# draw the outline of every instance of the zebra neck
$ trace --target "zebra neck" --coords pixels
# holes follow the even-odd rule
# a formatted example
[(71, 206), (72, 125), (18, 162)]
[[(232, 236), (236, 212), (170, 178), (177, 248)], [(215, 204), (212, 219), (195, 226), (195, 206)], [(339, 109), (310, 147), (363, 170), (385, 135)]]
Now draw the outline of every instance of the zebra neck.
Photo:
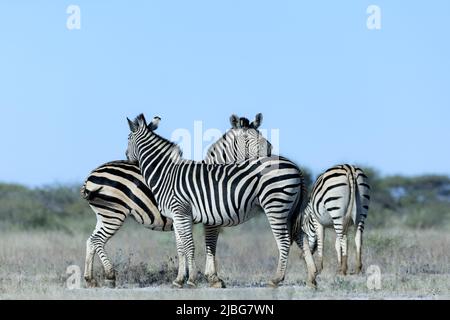
[(145, 138), (138, 142), (137, 146), (139, 155), (139, 162), (142, 175), (156, 197), (159, 190), (158, 186), (163, 185), (165, 181), (169, 179), (172, 168), (181, 161), (180, 151), (178, 147), (173, 143), (153, 133), (147, 135)]
[[(238, 146), (235, 133), (233, 131), (229, 131), (223, 135), (221, 139), (216, 142), (208, 149), (206, 157), (203, 163), (210, 164), (224, 164), (237, 161), (239, 158), (238, 152), (239, 146)], [(250, 157), (244, 158), (246, 159)]]

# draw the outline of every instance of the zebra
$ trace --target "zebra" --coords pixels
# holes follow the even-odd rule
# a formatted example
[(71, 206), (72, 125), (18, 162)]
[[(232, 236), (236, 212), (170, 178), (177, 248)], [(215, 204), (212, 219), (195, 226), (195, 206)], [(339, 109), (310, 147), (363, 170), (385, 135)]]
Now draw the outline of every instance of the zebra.
[[(231, 164), (209, 164), (182, 159), (182, 152), (178, 146), (155, 133), (155, 120), (148, 126), (143, 113), (133, 121), (127, 119), (131, 131), (126, 154), (129, 161), (139, 163), (142, 175), (156, 198), (160, 212), (173, 220), (179, 260), (187, 259), (189, 275), (187, 285), (192, 288), (196, 287), (196, 269), (194, 256), (195, 252), (192, 229), (194, 223), (201, 223), (208, 227), (229, 227), (241, 224), (251, 219), (262, 208), (268, 219), (279, 250), (278, 266), (275, 278), (269, 282), (269, 286), (276, 287), (284, 280), (290, 248), (294, 240), (302, 250), (303, 244), (299, 243), (302, 237), (294, 233), (293, 226), (298, 223), (306, 195), (304, 178), (299, 168), (292, 162), (285, 158), (276, 156), (255, 158)], [(308, 269), (308, 285), (315, 286), (315, 267), (311, 256), (305, 258)], [(177, 287), (183, 287), (187, 269), (179, 268), (177, 277), (172, 284)], [(309, 249), (303, 252), (309, 253)]]
[(313, 187), (308, 203), (304, 211), (303, 230), (307, 236), (310, 248), (314, 251), (318, 250), (318, 259), (317, 268), (319, 272), (323, 270), (323, 256), (324, 236), (325, 228), (334, 228), (336, 235), (336, 242), (335, 246), (337, 254), (340, 274), (346, 275), (348, 267), (347, 238), (348, 231), (350, 226), (355, 225), (356, 229), (355, 244), (356, 242), (356, 274), (362, 272), (362, 240), (365, 222), (367, 217), (370, 203), (370, 194), (371, 188), (367, 177), (363, 170), (355, 166), (345, 164), (335, 166), (329, 169), (319, 176)]
[[(173, 230), (172, 220), (160, 214), (158, 210), (156, 201), (151, 191), (146, 185), (138, 165), (125, 161), (113, 161), (102, 165), (90, 173), (81, 190), (82, 197), (87, 201), (97, 217), (97, 224), (94, 231), (87, 241), (86, 250), (85, 272), (84, 276), (88, 287), (96, 287), (97, 283), (93, 275), (93, 265), (95, 253), (99, 256), (104, 269), (107, 287), (115, 287), (116, 274), (111, 261), (108, 257), (104, 248), (106, 244), (122, 226), (126, 218), (131, 215), (138, 223), (151, 230), (168, 232)], [(262, 114), (258, 113), (252, 123), (246, 118), (234, 115), (230, 117), (231, 128), (215, 143), (208, 149), (205, 163), (221, 163), (241, 161), (250, 158), (271, 154), (272, 146), (261, 134), (259, 129), (263, 119)], [(224, 283), (217, 275), (215, 263), (216, 246), (220, 229), (216, 227), (206, 227), (205, 231), (206, 245), (206, 263), (205, 274), (213, 287), (225, 287)]]
[(116, 275), (113, 265), (105, 250), (105, 245), (117, 232), (121, 228), (128, 216), (132, 216), (138, 223), (151, 230), (160, 231), (173, 231), (173, 224), (172, 220), (160, 215), (153, 195), (146, 185), (140, 172), (139, 167), (127, 161), (113, 161), (100, 166), (91, 173), (81, 189), (82, 196), (89, 204), (92, 210), (96, 213), (97, 221), (95, 229), (86, 242), (85, 279), (87, 286), (93, 288), (98, 286), (94, 277), (93, 270), (94, 257), (97, 253), (103, 266), (106, 286), (115, 287)]

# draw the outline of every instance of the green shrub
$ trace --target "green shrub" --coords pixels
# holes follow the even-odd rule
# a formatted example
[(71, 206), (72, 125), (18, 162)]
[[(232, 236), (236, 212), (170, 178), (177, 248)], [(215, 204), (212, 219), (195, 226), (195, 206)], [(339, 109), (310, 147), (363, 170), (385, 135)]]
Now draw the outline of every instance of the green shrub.
[(86, 202), (81, 198), (77, 187), (70, 186), (68, 187), (62, 186), (33, 189), (18, 185), (10, 184), (0, 184), (0, 228), (4, 229), (13, 227), (23, 229), (69, 229), (66, 222), (76, 217), (80, 219), (88, 217), (90, 210)]
[(435, 228), (447, 226), (450, 221), (450, 206), (441, 204), (431, 204), (433, 205), (424, 206), (410, 207), (407, 211), (403, 216), (403, 222), (406, 226), (417, 229)]

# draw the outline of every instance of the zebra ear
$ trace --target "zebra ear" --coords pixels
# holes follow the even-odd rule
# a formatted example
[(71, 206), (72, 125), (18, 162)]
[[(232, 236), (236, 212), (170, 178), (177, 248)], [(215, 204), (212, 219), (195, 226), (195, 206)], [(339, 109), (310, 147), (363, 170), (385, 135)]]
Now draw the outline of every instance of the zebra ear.
[(160, 124), (161, 118), (159, 116), (155, 116), (151, 123), (148, 125), (148, 129), (152, 131), (155, 131), (159, 126), (159, 122)]
[(255, 118), (255, 119), (251, 124), (250, 126), (255, 129), (258, 129), (261, 125), (263, 120), (263, 116), (262, 113), (258, 113)]
[(138, 128), (135, 122), (131, 121), (128, 117), (127, 119), (129, 126), (130, 129), (133, 133), (137, 131)]
[(147, 123), (144, 115), (142, 114), (141, 114), (135, 119), (138, 121), (136, 121), (138, 125), (138, 127), (145, 127), (143, 128), (147, 127)]
[(240, 119), (237, 115), (233, 114), (230, 118), (230, 122), (232, 127), (232, 129), (237, 129), (238, 127), (238, 126)]

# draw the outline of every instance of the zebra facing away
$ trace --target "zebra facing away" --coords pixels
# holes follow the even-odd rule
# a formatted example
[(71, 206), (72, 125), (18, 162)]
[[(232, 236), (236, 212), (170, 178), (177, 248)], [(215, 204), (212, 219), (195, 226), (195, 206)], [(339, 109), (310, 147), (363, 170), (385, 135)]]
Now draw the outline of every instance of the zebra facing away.
[(318, 253), (318, 271), (323, 270), (323, 256), (324, 236), (325, 228), (334, 228), (336, 235), (336, 250), (338, 259), (339, 271), (342, 275), (346, 275), (348, 266), (347, 235), (350, 226), (355, 225), (356, 229), (355, 244), (356, 242), (356, 273), (360, 273), (362, 269), (362, 239), (364, 228), (365, 219), (367, 218), (370, 201), (370, 187), (368, 178), (360, 168), (346, 164), (336, 166), (329, 169), (320, 176), (317, 179), (310, 195), (309, 201), (304, 213), (303, 229), (308, 238), (310, 248), (314, 251), (317, 249)]
[[(187, 286), (196, 287), (196, 269), (194, 257), (195, 251), (192, 232), (193, 223), (201, 223), (208, 227), (235, 226), (250, 220), (260, 208), (265, 212), (277, 243), (279, 255), (276, 277), (268, 284), (275, 287), (284, 280), (290, 247), (294, 240), (302, 248), (299, 234), (293, 234), (293, 226), (297, 225), (305, 198), (304, 178), (296, 165), (283, 157), (262, 157), (229, 164), (207, 164), (182, 159), (181, 151), (178, 146), (154, 133), (155, 126), (151, 123), (148, 127), (144, 117), (141, 113), (134, 121), (128, 120), (131, 131), (126, 154), (129, 161), (138, 162), (145, 180), (157, 200), (161, 214), (173, 219), (179, 262), (187, 258), (189, 274)], [(305, 255), (308, 271), (308, 284), (315, 285), (315, 267), (311, 257)], [(172, 284), (182, 287), (187, 270), (180, 265), (177, 278)], [(309, 249), (304, 252), (309, 253)]]
[[(87, 242), (85, 270), (85, 279), (89, 287), (97, 287), (93, 274), (93, 265), (95, 253), (99, 256), (105, 272), (106, 284), (111, 287), (115, 287), (115, 272), (112, 264), (105, 251), (105, 245), (121, 227), (127, 217), (131, 215), (138, 223), (151, 230), (160, 231), (173, 231), (172, 220), (161, 215), (158, 210), (156, 201), (151, 191), (146, 185), (138, 165), (125, 161), (113, 161), (105, 164), (97, 168), (90, 174), (80, 192), (97, 216), (97, 226)], [(258, 114), (252, 123), (247, 119), (232, 115), (230, 119), (232, 128), (225, 133), (222, 138), (212, 145), (208, 150), (205, 163), (218, 163), (235, 162), (266, 155), (270, 155), (272, 146), (261, 134), (258, 129), (262, 122), (262, 115)], [(205, 236), (207, 257), (205, 274), (213, 287), (224, 287), (223, 281), (217, 277), (215, 262), (216, 245), (219, 233), (219, 227), (205, 227)], [(155, 121), (153, 129), (158, 125)]]

